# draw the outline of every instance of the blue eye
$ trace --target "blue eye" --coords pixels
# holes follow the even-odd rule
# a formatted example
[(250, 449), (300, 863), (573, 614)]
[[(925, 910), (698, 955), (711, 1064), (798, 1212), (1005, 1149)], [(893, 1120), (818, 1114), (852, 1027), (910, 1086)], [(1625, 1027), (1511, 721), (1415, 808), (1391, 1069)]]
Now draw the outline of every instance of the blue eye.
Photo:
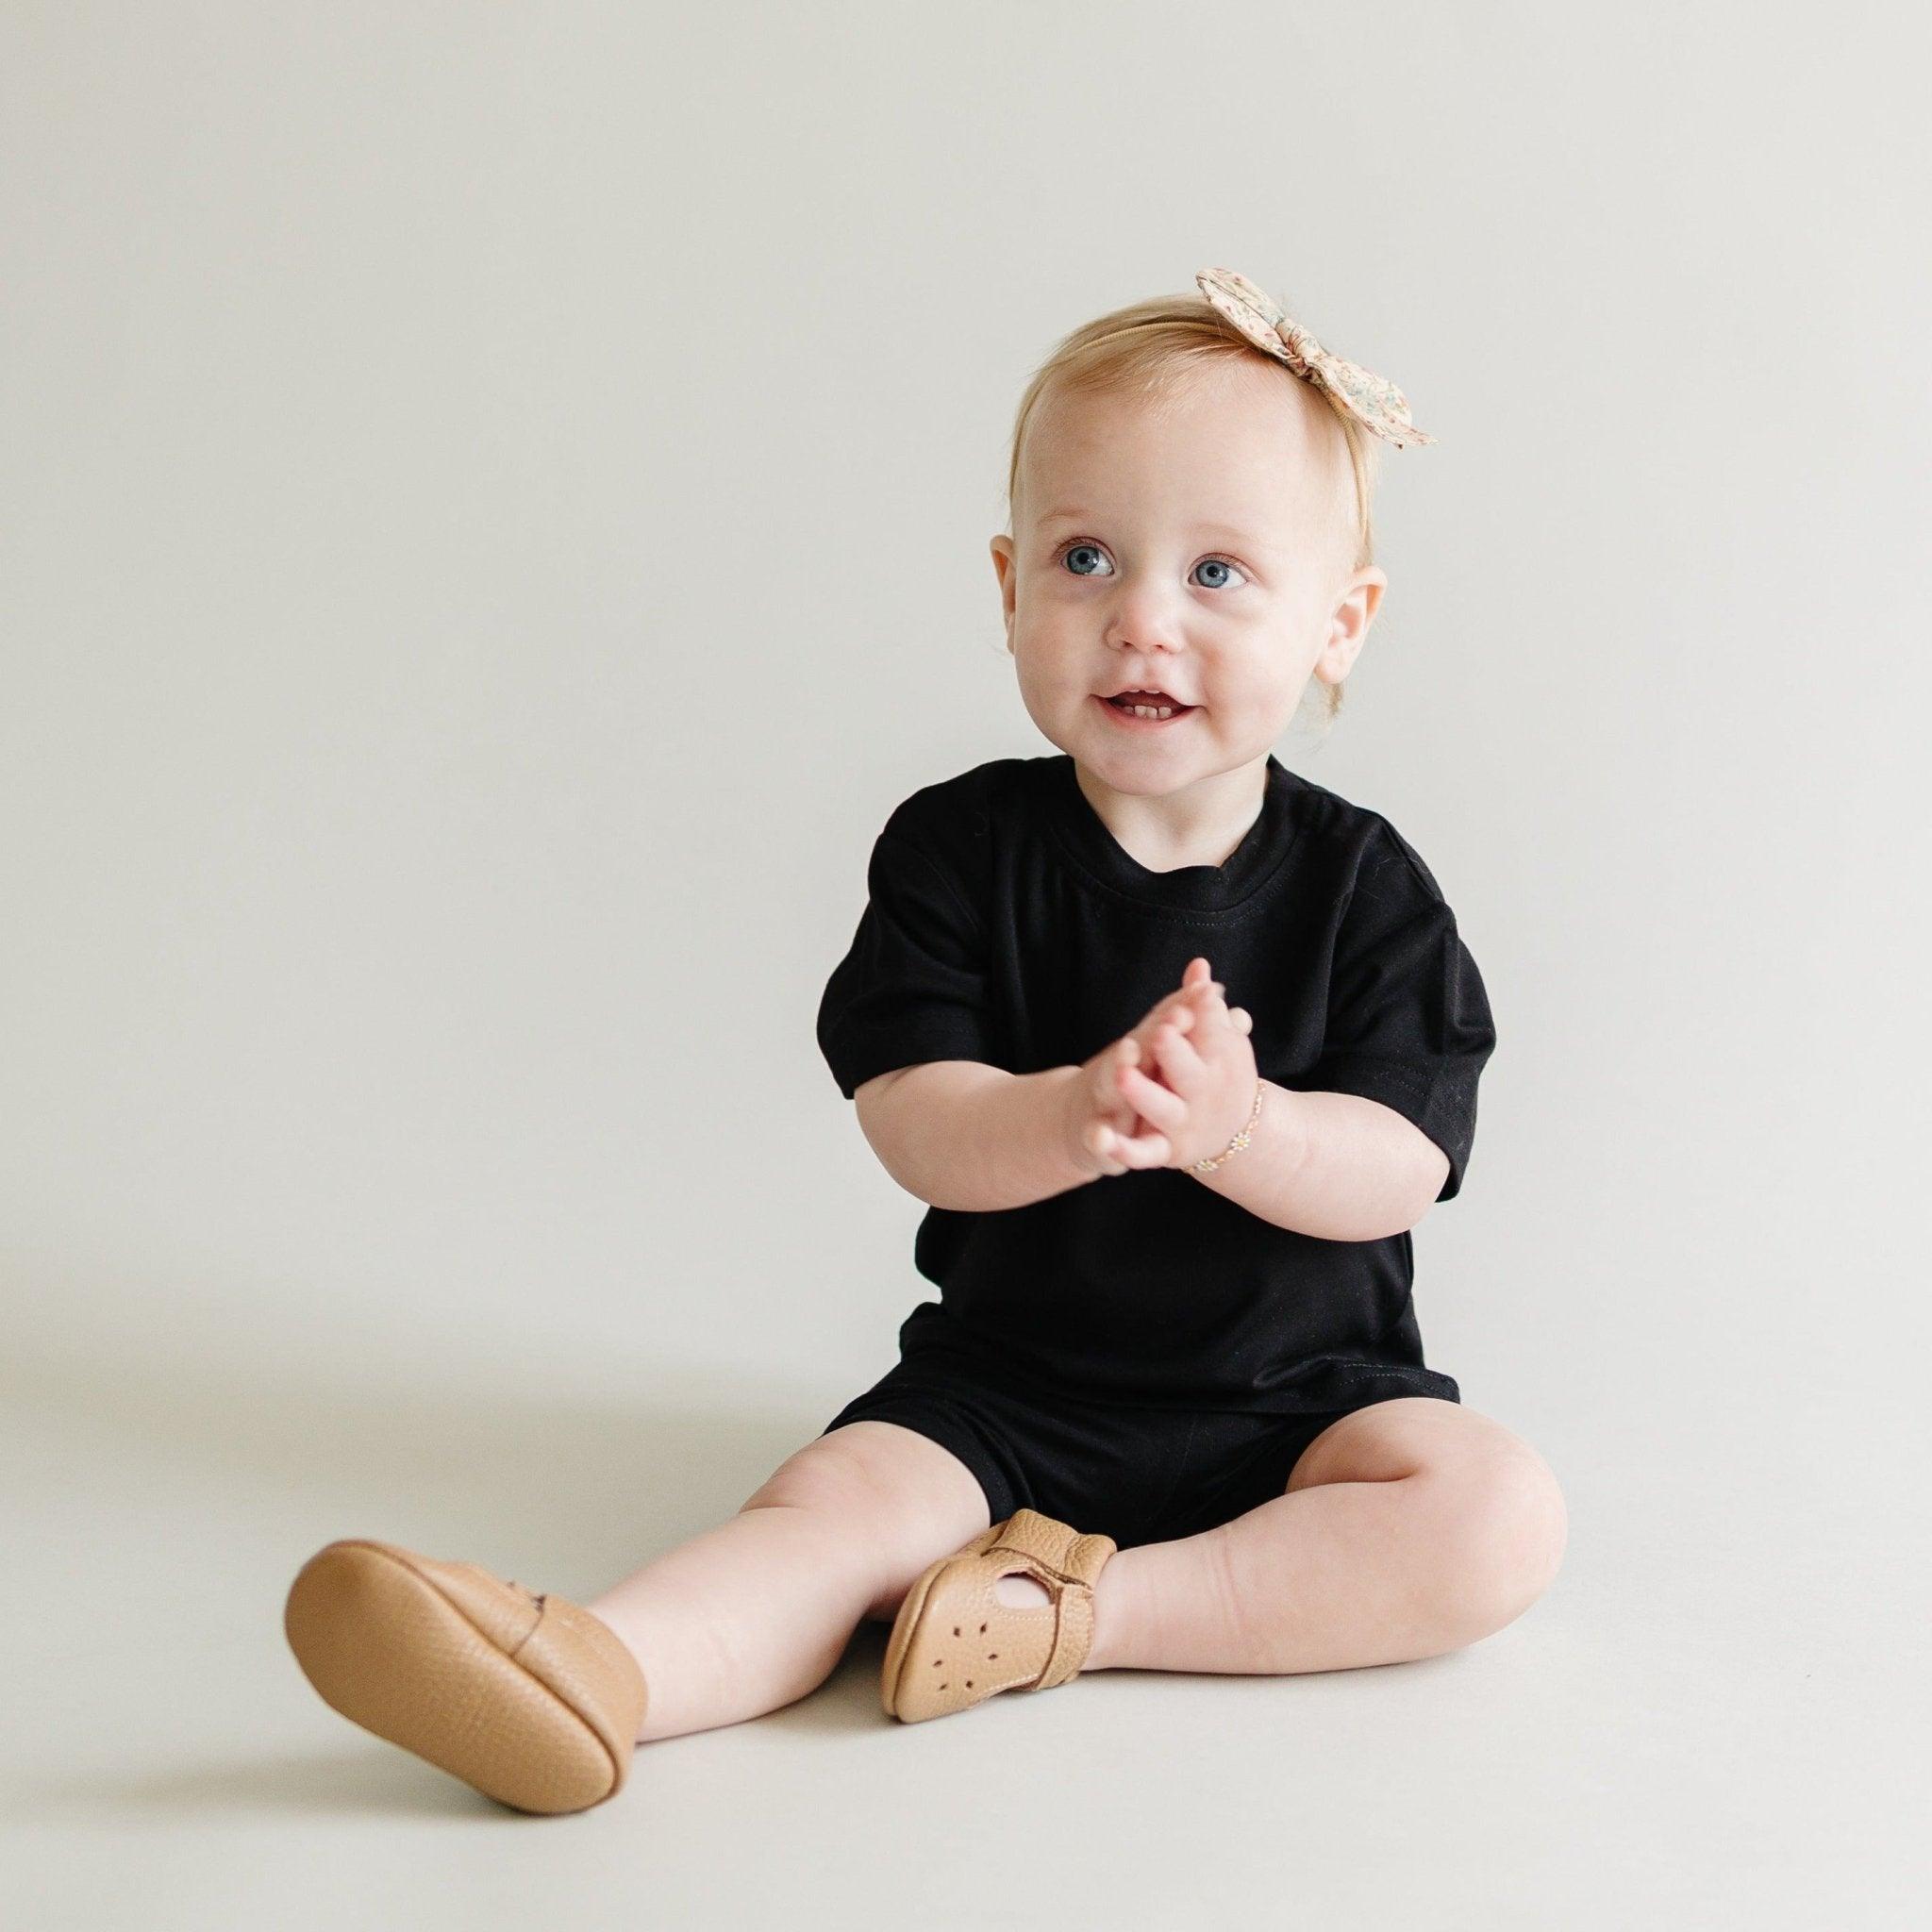
[[(1076, 540), (1061, 549), (1058, 560), (1075, 575), (1091, 576), (1108, 574), (1076, 564), (1074, 559), (1085, 556), (1104, 559), (1105, 554), (1099, 545), (1088, 540)], [(1203, 588), (1218, 590), (1231, 587), (1230, 572), (1245, 581), (1244, 575), (1227, 559), (1208, 557), (1196, 566), (1196, 570), (1217, 570), (1224, 573), (1223, 579), (1205, 582)]]

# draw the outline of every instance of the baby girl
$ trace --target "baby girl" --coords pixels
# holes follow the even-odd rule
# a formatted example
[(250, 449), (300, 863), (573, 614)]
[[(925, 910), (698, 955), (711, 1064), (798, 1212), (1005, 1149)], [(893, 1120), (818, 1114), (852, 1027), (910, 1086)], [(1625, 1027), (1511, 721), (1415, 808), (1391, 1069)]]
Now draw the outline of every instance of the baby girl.
[(577, 1811), (622, 1789), (636, 1744), (741, 1721), (801, 1698), (828, 1676), (862, 1620), (891, 1622), (881, 1692), (886, 1714), (913, 1723), (1111, 1668), (1280, 1674), (1396, 1662), (1465, 1647), (1517, 1618), (1549, 1585), (1564, 1549), (1565, 1507), (1542, 1457), (1424, 1362), (1411, 1295), (1411, 1228), (1463, 1183), (1493, 1029), (1483, 982), (1431, 872), (1387, 819), (1289, 771), (1272, 752), (1313, 681), (1332, 719), (1388, 580), (1373, 561), (1370, 508), (1378, 442), (1426, 442), (1395, 387), (1331, 353), (1244, 276), (1208, 269), (1190, 294), (1135, 303), (1074, 331), (1033, 376), (1012, 431), (1008, 529), (991, 544), (1022, 702), (1058, 756), (995, 759), (916, 791), (891, 813), (871, 852), (866, 909), (818, 1010), (818, 1045), (886, 1173), (924, 1204), (914, 1264), (941, 1292), (905, 1319), (896, 1364), (771, 1475), (732, 1516), (582, 1605), (386, 1541), (344, 1539), (312, 1556), (290, 1589), (284, 1628), (304, 1673), (335, 1710), (519, 1811)]

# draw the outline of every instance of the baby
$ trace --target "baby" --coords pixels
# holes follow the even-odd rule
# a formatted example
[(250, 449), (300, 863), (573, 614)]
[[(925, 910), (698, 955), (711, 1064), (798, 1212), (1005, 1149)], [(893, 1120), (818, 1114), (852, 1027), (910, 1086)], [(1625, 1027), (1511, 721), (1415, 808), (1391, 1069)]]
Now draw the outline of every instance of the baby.
[(996, 759), (915, 792), (891, 814), (870, 855), (867, 907), (818, 1010), (818, 1044), (886, 1172), (926, 1205), (913, 1258), (940, 1293), (904, 1321), (897, 1362), (720, 1524), (582, 1605), (382, 1541), (341, 1540), (311, 1557), (291, 1587), (284, 1627), (304, 1672), (333, 1708), (520, 1811), (576, 1811), (621, 1789), (636, 1743), (739, 1722), (801, 1698), (826, 1678), (862, 1620), (891, 1621), (881, 1695), (886, 1714), (911, 1723), (1109, 1668), (1279, 1674), (1398, 1662), (1461, 1648), (1511, 1622), (1546, 1589), (1564, 1549), (1564, 1503), (1544, 1460), (1424, 1363), (1411, 1294), (1411, 1227), (1462, 1185), (1493, 1027), (1483, 983), (1432, 874), (1386, 819), (1288, 771), (1271, 751), (1314, 680), (1332, 718), (1388, 582), (1371, 559), (1374, 440), (1425, 441), (1394, 387), (1329, 353), (1245, 277), (1210, 269), (1189, 296), (1141, 301), (1075, 330), (1033, 377), (1012, 432), (1008, 531), (991, 542), (1023, 703), (1058, 756)]

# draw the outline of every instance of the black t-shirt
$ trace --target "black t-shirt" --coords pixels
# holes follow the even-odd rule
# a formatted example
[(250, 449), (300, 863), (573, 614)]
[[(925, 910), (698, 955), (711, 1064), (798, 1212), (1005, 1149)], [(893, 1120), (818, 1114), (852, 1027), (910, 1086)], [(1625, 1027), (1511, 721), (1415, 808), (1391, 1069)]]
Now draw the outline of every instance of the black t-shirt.
[[(869, 905), (823, 993), (817, 1041), (844, 1096), (876, 1074), (938, 1059), (976, 1059), (1022, 1074), (1089, 1059), (1178, 986), (1188, 959), (1205, 955), (1230, 1005), (1248, 1009), (1258, 1073), (1284, 1088), (1363, 1094), (1402, 1113), (1446, 1152), (1450, 1165), (1439, 1200), (1459, 1191), (1474, 1136), (1478, 1076), (1496, 1041), (1483, 981), (1430, 872), (1385, 818), (1291, 772), (1271, 754), (1262, 812), (1224, 864), (1150, 872), (1121, 847), (1080, 790), (1071, 756), (996, 759), (915, 792), (891, 813), (868, 863)], [(899, 1332), (903, 1357), (954, 1356), (1040, 1390), (1133, 1405), (1271, 1412), (1344, 1408), (1389, 1394), (1458, 1395), (1456, 1382), (1424, 1367), (1412, 1302), (1409, 1232), (1359, 1242), (1324, 1240), (1278, 1227), (1176, 1169), (1145, 1169), (1102, 1177), (1030, 1205), (990, 1213), (928, 1208), (915, 1238), (914, 1266), (942, 1295), (915, 1308)]]

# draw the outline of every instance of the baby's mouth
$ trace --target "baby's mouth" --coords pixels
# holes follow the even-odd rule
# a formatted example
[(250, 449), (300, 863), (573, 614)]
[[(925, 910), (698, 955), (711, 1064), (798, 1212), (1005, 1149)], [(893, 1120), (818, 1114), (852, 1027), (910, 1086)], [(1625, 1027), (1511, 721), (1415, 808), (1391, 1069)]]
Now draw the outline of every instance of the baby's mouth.
[(1135, 690), (1118, 693), (1102, 699), (1116, 714), (1145, 723), (1159, 723), (1187, 715), (1198, 708), (1183, 704), (1162, 691)]

